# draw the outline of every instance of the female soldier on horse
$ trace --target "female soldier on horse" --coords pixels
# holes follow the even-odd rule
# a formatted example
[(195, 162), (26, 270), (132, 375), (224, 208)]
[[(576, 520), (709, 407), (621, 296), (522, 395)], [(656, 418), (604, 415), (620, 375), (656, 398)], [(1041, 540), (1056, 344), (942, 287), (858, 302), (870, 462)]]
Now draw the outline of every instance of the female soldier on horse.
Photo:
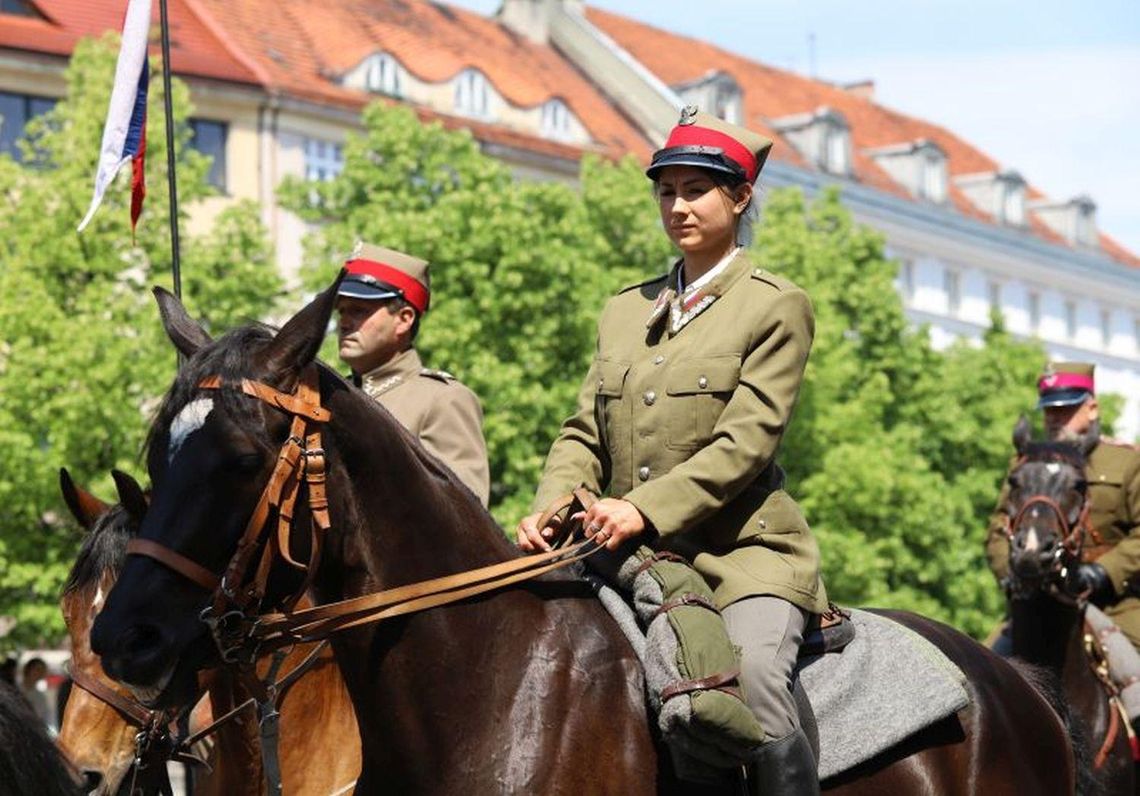
[[(583, 516), (584, 532), (625, 557), (641, 543), (682, 556), (705, 578), (741, 657), (743, 696), (763, 729), (763, 743), (753, 757), (750, 781), (766, 795), (818, 793), (815, 763), (792, 697), (791, 676), (808, 617), (827, 608), (817, 545), (795, 502), (782, 488), (785, 476), (774, 459), (798, 394), (813, 336), (813, 314), (806, 294), (789, 281), (763, 270), (744, 249), (755, 199), (753, 185), (772, 144), (766, 137), (687, 108), (663, 149), (655, 153), (647, 173), (654, 184), (664, 230), (683, 255), (668, 274), (624, 290), (607, 303), (599, 323), (597, 353), (579, 395), (578, 410), (563, 426), (550, 451), (534, 504), (536, 511), (579, 484), (610, 496), (596, 502)], [(548, 549), (551, 529), (537, 528), (537, 512), (518, 523), (519, 546), (528, 552)]]

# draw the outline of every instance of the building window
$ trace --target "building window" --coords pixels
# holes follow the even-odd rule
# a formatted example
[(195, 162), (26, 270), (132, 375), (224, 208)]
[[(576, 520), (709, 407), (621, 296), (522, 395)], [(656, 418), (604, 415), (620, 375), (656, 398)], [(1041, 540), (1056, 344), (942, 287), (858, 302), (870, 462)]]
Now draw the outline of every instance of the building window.
[(1075, 338), (1077, 334), (1077, 307), (1075, 301), (1064, 301), (1064, 308), (1066, 331), (1067, 336), (1071, 340)]
[(824, 167), (826, 171), (834, 174), (845, 175), (850, 171), (849, 156), (849, 135), (846, 128), (834, 127), (826, 134), (824, 157)]
[(224, 193), (226, 189), (226, 145), (228, 137), (228, 124), (224, 122), (199, 119), (191, 119), (189, 123), (191, 130), (190, 144), (193, 149), (211, 159), (211, 163), (207, 177), (208, 183)]
[(342, 172), (344, 165), (343, 148), (340, 144), (318, 139), (305, 138), (304, 142), (305, 174), (306, 179), (312, 181), (325, 181), (332, 180)]
[(46, 97), (0, 92), (0, 152), (6, 153), (19, 163), (23, 159), (18, 144), (23, 137), (27, 123), (34, 118), (47, 112), (55, 106), (57, 100)]
[(987, 288), (989, 307), (990, 313), (1001, 312), (1002, 307), (1001, 298), (1002, 291), (1000, 282), (995, 281), (988, 281)]
[(0, 0), (0, 13), (12, 15), (33, 17), (38, 16), (31, 7), (25, 0)]
[(949, 314), (957, 314), (960, 308), (961, 300), (961, 294), (960, 275), (957, 271), (947, 268), (944, 272), (944, 289), (947, 299), (947, 308)]
[(1111, 312), (1104, 308), (1100, 313), (1100, 322), (1102, 342), (1103, 347), (1107, 349), (1111, 346), (1112, 338), (1112, 323)]
[(1006, 186), (1001, 195), (1000, 217), (1007, 224), (1018, 226), (1025, 224), (1025, 196), (1024, 187), (1020, 186)]
[(386, 53), (380, 53), (370, 57), (366, 66), (364, 77), (364, 86), (367, 91), (395, 97), (402, 96), (402, 82), (401, 67), (394, 57)]
[(489, 114), (489, 87), (486, 79), (479, 71), (472, 69), (466, 69), (456, 77), (455, 84), (454, 106), (457, 112), (464, 115), (481, 118), (486, 118)]
[(718, 117), (732, 124), (741, 124), (743, 120), (741, 93), (738, 86), (722, 83), (715, 88), (712, 112)]
[(946, 200), (948, 187), (947, 180), (947, 172), (945, 158), (929, 156), (923, 159), (921, 190), (922, 197), (936, 203), (940, 203)]
[(570, 137), (570, 112), (565, 103), (558, 99), (552, 99), (543, 105), (541, 111), (541, 132), (544, 137), (563, 140)]
[(1039, 294), (1035, 292), (1030, 292), (1027, 297), (1029, 324), (1030, 332), (1035, 334), (1039, 331), (1041, 319), (1040, 300)]
[(913, 301), (916, 289), (915, 278), (915, 265), (913, 260), (906, 259), (901, 262), (900, 273), (901, 284), (904, 302), (909, 304)]

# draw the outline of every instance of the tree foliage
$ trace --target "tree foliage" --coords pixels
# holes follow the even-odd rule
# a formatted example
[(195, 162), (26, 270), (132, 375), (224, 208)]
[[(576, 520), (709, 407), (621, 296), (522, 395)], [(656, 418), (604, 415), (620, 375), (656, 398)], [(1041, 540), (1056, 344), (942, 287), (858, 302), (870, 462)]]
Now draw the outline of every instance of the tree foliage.
[[(90, 226), (81, 235), (74, 230), (87, 207), (115, 63), (117, 37), (79, 43), (67, 70), (67, 95), (52, 111), (29, 124), (21, 164), (0, 156), (0, 188), (8, 208), (0, 217), (0, 494), (0, 614), (17, 620), (13, 633), (0, 644), (55, 643), (63, 626), (55, 601), (80, 540), (60, 499), (57, 472), (62, 465), (104, 497), (115, 495), (108, 474), (112, 466), (142, 476), (139, 455), (151, 409), (174, 375), (175, 353), (163, 335), (149, 287), (154, 283), (171, 287), (164, 140), (164, 115), (160, 81), (153, 81), (147, 136), (152, 145), (148, 165), (149, 194), (134, 244), (129, 227), (129, 168), (112, 186)], [(183, 293), (188, 307), (215, 331), (266, 314), (282, 288), (254, 205), (238, 204), (220, 214), (208, 235), (182, 238)], [(173, 88), (178, 127), (177, 166), (182, 208), (209, 194), (206, 160), (188, 147), (188, 91), (177, 80)]]
[[(1000, 614), (1002, 601), (982, 556), (982, 534), (1010, 454), (1009, 435), (1016, 417), (1034, 406), (1034, 379), (1045, 357), (1039, 345), (1016, 341), (996, 323), (980, 345), (964, 343), (936, 352), (926, 332), (909, 324), (894, 286), (897, 264), (886, 258), (880, 234), (854, 223), (833, 191), (809, 205), (796, 190), (770, 194), (754, 249), (765, 266), (800, 283), (812, 296), (818, 327), (803, 392), (779, 459), (821, 542), (829, 593), (844, 602), (915, 609), (981, 635)], [(410, 111), (376, 106), (365, 111), (365, 132), (348, 143), (344, 173), (326, 184), (295, 182), (283, 188), (283, 202), (322, 227), (310, 240), (304, 277), (310, 290), (327, 283), (356, 237), (413, 252), (432, 261), (433, 303), (417, 344), (430, 364), (454, 372), (483, 398), (492, 472), (492, 511), (509, 530), (529, 503), (547, 447), (567, 413), (593, 350), (595, 320), (606, 297), (618, 288), (663, 272), (672, 256), (641, 168), (632, 159), (615, 164), (586, 159), (579, 188), (513, 181), (505, 166), (483, 155), (469, 135), (418, 124)]]

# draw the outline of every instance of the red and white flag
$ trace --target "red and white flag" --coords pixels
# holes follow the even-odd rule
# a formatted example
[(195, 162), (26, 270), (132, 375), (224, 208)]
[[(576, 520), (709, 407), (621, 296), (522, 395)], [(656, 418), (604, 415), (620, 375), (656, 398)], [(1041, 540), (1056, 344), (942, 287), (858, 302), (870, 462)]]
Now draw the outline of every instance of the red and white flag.
[(122, 166), (130, 160), (132, 167), (131, 227), (133, 232), (141, 211), (145, 190), (146, 115), (149, 74), (147, 48), (153, 0), (128, 0), (123, 29), (121, 50), (118, 59), (107, 119), (105, 124), (91, 204), (77, 231), (83, 231), (101, 203), (106, 190)]

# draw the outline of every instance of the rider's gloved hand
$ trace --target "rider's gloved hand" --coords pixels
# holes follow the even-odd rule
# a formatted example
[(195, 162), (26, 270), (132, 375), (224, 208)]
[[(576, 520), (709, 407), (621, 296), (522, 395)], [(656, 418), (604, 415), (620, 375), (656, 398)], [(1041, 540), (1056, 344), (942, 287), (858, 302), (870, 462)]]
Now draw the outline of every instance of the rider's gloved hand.
[(1080, 591), (1087, 592), (1089, 601), (1096, 606), (1101, 607), (1113, 601), (1115, 591), (1110, 579), (1102, 566), (1096, 563), (1082, 563), (1077, 569), (1075, 575), (1076, 585)]

